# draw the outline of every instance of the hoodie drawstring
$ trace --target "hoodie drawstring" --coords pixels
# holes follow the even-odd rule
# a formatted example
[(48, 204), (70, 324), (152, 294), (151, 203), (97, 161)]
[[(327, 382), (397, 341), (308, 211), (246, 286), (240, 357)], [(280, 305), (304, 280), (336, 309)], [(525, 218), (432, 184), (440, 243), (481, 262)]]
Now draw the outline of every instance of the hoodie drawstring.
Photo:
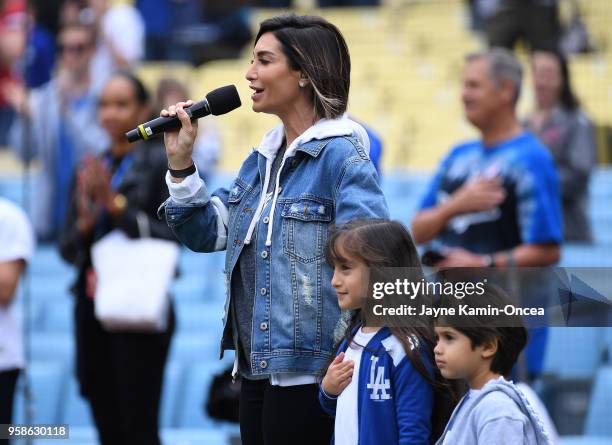
[(272, 163), (268, 158), (266, 161), (266, 170), (263, 187), (260, 196), (260, 200), (256, 210), (250, 224), (246, 235), (244, 240), (244, 244), (246, 245), (250, 244), (253, 233), (256, 225), (260, 218), (263, 211), (264, 206), (267, 194), (267, 190), (269, 183), (271, 171)]
[(276, 177), (274, 192), (271, 207), (269, 218), (269, 223), (267, 233), (266, 241), (265, 245), (269, 247), (271, 245), (271, 241), (274, 219), (275, 209), (278, 196), (279, 192), (279, 187), (280, 175), (282, 171), (284, 165), (287, 158), (283, 158)]

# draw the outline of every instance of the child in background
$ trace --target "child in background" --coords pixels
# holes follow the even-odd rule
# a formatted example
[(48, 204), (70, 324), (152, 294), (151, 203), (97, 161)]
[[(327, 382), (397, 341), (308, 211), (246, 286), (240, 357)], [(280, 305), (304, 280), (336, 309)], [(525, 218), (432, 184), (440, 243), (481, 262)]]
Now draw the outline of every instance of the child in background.
[[(436, 364), (446, 379), (465, 379), (470, 389), (456, 407), (444, 432), (436, 445), (464, 444), (477, 445), (549, 445), (550, 441), (538, 416), (523, 394), (512, 382), (505, 379), (510, 373), (527, 341), (527, 331), (520, 316), (455, 315), (438, 317), (435, 323), (437, 344), (434, 349)], [(502, 308), (513, 303), (501, 289), (485, 284), (483, 295), (472, 295), (460, 300), (452, 297), (441, 303), (441, 307), (454, 307), (457, 311), (459, 304), (485, 308), (489, 305), (494, 308)]]
[(337, 355), (329, 366), (321, 384), (319, 397), (323, 409), (335, 418), (334, 445), (407, 444), (429, 445), (439, 436), (452, 408), (449, 388), (442, 382), (433, 365), (433, 326), (418, 328), (375, 327), (365, 326), (362, 308), (366, 299), (370, 271), (379, 268), (393, 267), (416, 268), (421, 276), (419, 257), (410, 235), (400, 223), (386, 220), (361, 220), (348, 223), (330, 236), (327, 248), (327, 261), (334, 267), (333, 284), (341, 309), (354, 311), (352, 321), (337, 349)]

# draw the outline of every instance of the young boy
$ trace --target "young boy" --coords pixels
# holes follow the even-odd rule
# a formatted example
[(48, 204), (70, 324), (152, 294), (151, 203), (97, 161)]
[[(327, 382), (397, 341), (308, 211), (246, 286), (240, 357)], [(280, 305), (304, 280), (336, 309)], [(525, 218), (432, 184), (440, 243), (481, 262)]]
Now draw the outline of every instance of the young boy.
[[(437, 317), (435, 330), (438, 343), (434, 350), (436, 364), (446, 379), (464, 379), (469, 386), (469, 390), (456, 407), (442, 435), (435, 445), (515, 445), (519, 444), (532, 445), (550, 444), (550, 440), (539, 418), (522, 393), (512, 382), (505, 379), (510, 373), (521, 351), (527, 343), (527, 332), (520, 316), (456, 315)], [(452, 297), (441, 305), (451, 307), (467, 304), (471, 307), (485, 307), (501, 308), (514, 304), (500, 288), (486, 285), (484, 295), (458, 300)]]

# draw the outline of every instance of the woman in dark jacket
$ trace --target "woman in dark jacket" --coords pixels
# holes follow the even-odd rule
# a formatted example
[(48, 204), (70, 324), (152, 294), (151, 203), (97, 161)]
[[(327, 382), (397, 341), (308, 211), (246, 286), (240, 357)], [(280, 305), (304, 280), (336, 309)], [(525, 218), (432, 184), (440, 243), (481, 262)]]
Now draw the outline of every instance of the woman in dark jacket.
[(125, 132), (148, 118), (149, 109), (147, 93), (141, 82), (131, 74), (121, 73), (113, 76), (106, 85), (100, 99), (98, 118), (112, 140), (109, 150), (99, 158), (87, 160), (78, 168), (71, 192), (70, 209), (60, 241), (61, 254), (64, 259), (77, 267), (78, 273), (73, 291), (77, 298), (75, 309), (77, 375), (80, 384), (81, 394), (89, 401), (102, 445), (132, 444), (155, 445), (160, 443), (158, 433), (158, 413), (164, 366), (174, 326), (174, 314), (170, 308), (166, 331), (160, 333), (110, 332), (104, 329), (94, 314), (96, 275), (92, 266), (92, 245), (112, 230), (118, 229), (131, 239), (146, 236), (173, 240), (174, 237), (164, 221), (156, 219), (157, 206), (168, 197), (163, 177), (167, 167), (165, 152), (162, 146), (148, 143), (129, 145), (124, 136)]

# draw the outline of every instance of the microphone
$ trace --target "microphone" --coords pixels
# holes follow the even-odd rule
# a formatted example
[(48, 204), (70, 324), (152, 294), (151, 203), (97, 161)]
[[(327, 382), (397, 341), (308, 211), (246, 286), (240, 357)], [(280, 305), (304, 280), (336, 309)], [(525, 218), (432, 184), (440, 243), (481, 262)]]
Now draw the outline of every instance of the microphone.
[[(220, 115), (225, 114), (241, 106), (241, 102), (236, 87), (232, 85), (221, 87), (210, 92), (206, 95), (205, 99), (192, 105), (184, 110), (189, 116), (193, 120), (209, 115)], [(128, 141), (132, 143), (141, 139), (147, 140), (158, 134), (171, 130), (180, 128), (181, 124), (178, 116), (159, 117), (143, 124), (125, 134)]]

